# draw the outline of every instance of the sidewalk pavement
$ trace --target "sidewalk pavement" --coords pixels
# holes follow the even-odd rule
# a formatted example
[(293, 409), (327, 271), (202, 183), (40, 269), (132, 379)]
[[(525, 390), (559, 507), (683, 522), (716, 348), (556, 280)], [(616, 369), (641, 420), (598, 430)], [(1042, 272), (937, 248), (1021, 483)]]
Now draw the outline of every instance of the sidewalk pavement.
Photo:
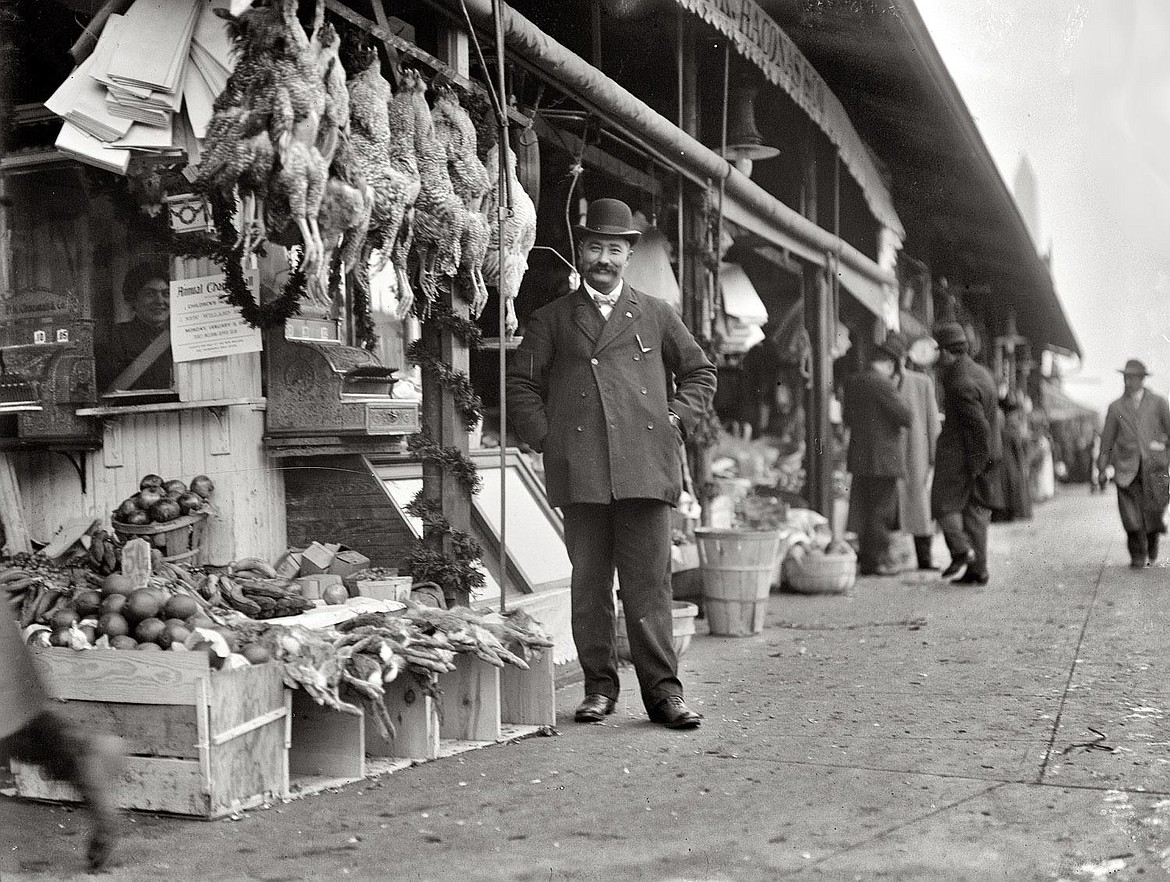
[[(918, 576), (862, 579), (849, 596), (773, 595), (764, 634), (740, 639), (707, 637), (704, 624), (681, 661), (689, 702), (707, 718), (694, 732), (672, 732), (646, 722), (630, 670), (618, 712), (604, 725), (578, 725), (570, 719), (581, 689), (564, 689), (558, 696), (560, 737), (534, 738), (434, 762), (337, 791), (212, 823), (134, 814), (109, 878), (481, 880), (1073, 880), (1170, 879), (1170, 702), (1167, 569), (1129, 570), (1113, 496), (1064, 489), (1029, 522), (992, 527), (992, 580), (986, 587), (952, 586)], [(85, 817), (62, 808), (0, 798), (0, 880), (64, 878), (82, 866)]]

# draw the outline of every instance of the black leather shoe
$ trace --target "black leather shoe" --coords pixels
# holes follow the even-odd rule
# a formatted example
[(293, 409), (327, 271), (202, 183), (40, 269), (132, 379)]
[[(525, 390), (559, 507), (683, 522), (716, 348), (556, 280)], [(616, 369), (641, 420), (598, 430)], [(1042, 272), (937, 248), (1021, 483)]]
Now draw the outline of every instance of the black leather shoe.
[(951, 584), (966, 585), (986, 585), (989, 581), (989, 575), (974, 573), (968, 570), (964, 575), (958, 578), (951, 580)]
[(661, 701), (648, 710), (648, 714), (651, 721), (672, 729), (690, 729), (697, 728), (701, 725), (702, 715), (689, 709), (680, 696), (671, 696)]
[(601, 722), (604, 717), (613, 713), (616, 705), (616, 701), (601, 694), (592, 693), (586, 695), (584, 701), (577, 707), (574, 717), (576, 722), (588, 723)]
[(973, 550), (969, 550), (965, 555), (954, 558), (948, 566), (941, 572), (941, 578), (951, 581), (956, 581), (964, 577), (975, 558), (975, 554)]

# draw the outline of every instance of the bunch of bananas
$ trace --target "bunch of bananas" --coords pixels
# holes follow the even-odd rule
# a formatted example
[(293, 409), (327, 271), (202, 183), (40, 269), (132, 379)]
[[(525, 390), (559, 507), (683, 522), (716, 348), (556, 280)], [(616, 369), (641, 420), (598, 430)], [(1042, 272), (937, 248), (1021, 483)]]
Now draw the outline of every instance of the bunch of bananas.
[(266, 619), (297, 615), (313, 608), (314, 604), (300, 594), (300, 588), (296, 583), (280, 577), (272, 578), (247, 576), (240, 572), (219, 575), (218, 587), (224, 601), (232, 608), (254, 619)]
[(122, 543), (115, 535), (104, 530), (98, 530), (89, 535), (88, 555), (91, 568), (98, 574), (104, 576), (116, 572), (119, 567)]

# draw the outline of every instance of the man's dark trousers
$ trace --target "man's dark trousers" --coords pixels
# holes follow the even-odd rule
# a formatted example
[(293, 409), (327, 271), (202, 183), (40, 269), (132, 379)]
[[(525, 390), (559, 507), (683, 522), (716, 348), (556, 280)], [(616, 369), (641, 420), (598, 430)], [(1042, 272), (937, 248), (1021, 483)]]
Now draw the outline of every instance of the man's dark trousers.
[(849, 503), (856, 508), (856, 522), (859, 531), (858, 540), (859, 547), (858, 564), (859, 572), (864, 575), (874, 574), (889, 552), (890, 533), (897, 521), (897, 477), (854, 475)]
[(969, 571), (973, 575), (982, 577), (988, 574), (987, 547), (988, 529), (990, 521), (991, 509), (970, 500), (961, 512), (950, 512), (936, 517), (953, 560), (965, 556), (969, 550), (974, 550), (975, 557)]
[(649, 708), (666, 697), (682, 695), (673, 643), (672, 594), (670, 564), (670, 505), (664, 501), (643, 498), (614, 500), (607, 504), (580, 503), (563, 505), (565, 544), (572, 565), (571, 594), (573, 636), (584, 675), (585, 693), (617, 698), (619, 693), (618, 663), (614, 638), (615, 615), (612, 600), (613, 574), (616, 567), (631, 653), (645, 706)]

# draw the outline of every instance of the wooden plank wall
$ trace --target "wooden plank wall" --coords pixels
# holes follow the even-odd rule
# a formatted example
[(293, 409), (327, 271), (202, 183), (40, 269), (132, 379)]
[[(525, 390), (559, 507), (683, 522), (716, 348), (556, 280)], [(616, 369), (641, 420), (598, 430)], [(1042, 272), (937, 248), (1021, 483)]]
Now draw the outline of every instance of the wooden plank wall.
[(284, 480), (288, 520), (288, 541), (291, 546), (304, 547), (314, 540), (322, 542), (342, 542), (368, 556), (374, 566), (402, 567), (414, 540), (409, 527), (398, 514), (380, 479), (369, 470), (360, 455), (293, 458), (286, 461)]
[(39, 451), (13, 454), (32, 537), (45, 542), (64, 521), (87, 514), (108, 521), (110, 512), (125, 498), (137, 490), (141, 477), (149, 472), (186, 481), (201, 473), (211, 476), (216, 485), (213, 514), (208, 525), (203, 562), (223, 566), (235, 557), (256, 555), (273, 560), (285, 549), (284, 489), (278, 461), (267, 456), (262, 443), (264, 413), (261, 405), (155, 413), (128, 414), (105, 418), (104, 448), (86, 456), (87, 494), (82, 494), (78, 475), (63, 457)]

